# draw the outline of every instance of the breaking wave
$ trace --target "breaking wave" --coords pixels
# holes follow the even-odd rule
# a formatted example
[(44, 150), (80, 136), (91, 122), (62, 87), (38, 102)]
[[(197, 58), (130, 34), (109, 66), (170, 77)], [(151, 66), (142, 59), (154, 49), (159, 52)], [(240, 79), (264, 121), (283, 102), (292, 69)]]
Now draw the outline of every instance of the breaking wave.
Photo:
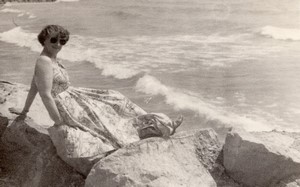
[(234, 126), (238, 127), (240, 126), (244, 127), (247, 131), (266, 131), (274, 129), (275, 127), (264, 121), (260, 121), (255, 119), (255, 120), (232, 113), (214, 105), (206, 101), (202, 98), (196, 94), (187, 91), (185, 92), (165, 85), (155, 78), (149, 75), (145, 75), (145, 76), (139, 79), (137, 83), (135, 88), (137, 91), (152, 95), (160, 95), (164, 97), (167, 104), (171, 105), (174, 109), (181, 110), (190, 110), (197, 113), (198, 115), (207, 119), (208, 120), (215, 121), (220, 124), (226, 127)]
[(263, 35), (270, 37), (274, 39), (281, 40), (292, 40), (296, 41), (300, 40), (300, 29), (294, 29), (282, 28), (270, 26), (266, 26), (262, 28), (261, 33)]

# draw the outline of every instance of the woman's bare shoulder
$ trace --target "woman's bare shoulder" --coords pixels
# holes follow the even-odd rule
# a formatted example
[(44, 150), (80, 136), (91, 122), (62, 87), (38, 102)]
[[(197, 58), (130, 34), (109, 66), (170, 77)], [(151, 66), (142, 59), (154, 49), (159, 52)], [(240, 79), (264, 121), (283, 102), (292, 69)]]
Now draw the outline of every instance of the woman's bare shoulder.
[(46, 63), (50, 64), (53, 62), (51, 60), (48, 56), (42, 55), (38, 57), (36, 61), (36, 63)]
[(46, 56), (39, 56), (36, 61), (36, 63), (35, 67), (36, 71), (43, 70), (41, 71), (49, 70), (53, 68), (52, 66), (52, 62), (50, 58)]

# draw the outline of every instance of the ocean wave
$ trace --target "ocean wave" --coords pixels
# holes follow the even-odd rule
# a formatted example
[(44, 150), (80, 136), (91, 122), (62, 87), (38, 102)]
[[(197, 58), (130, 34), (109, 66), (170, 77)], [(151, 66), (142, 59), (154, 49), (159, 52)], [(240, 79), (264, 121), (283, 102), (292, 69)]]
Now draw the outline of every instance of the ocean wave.
[[(140, 73), (139, 71), (133, 69), (127, 68), (125, 68), (119, 65), (106, 65), (101, 67), (102, 70), (103, 68), (102, 75), (107, 76), (112, 76), (118, 79), (125, 79), (130, 78)], [(97, 68), (97, 65), (96, 66)]]
[(279, 40), (293, 40), (297, 41), (300, 40), (300, 29), (296, 29), (282, 28), (270, 26), (267, 26), (263, 27), (260, 33), (263, 35)]
[[(225, 43), (236, 41), (236, 37), (230, 37), (212, 36), (208, 37), (202, 36), (179, 36), (157, 37), (150, 37), (146, 36), (140, 37), (115, 37), (99, 38), (75, 35), (71, 35), (71, 39), (59, 54), (59, 58), (73, 62), (88, 62), (93, 64), (102, 71), (102, 76), (112, 76), (118, 79), (126, 79), (145, 72), (150, 74), (153, 69), (157, 71), (168, 67), (168, 73), (172, 73), (172, 68), (178, 71), (177, 65), (183, 69), (195, 66), (194, 62), (184, 61), (181, 55), (187, 55), (195, 61), (203, 55), (207, 58), (211, 55), (219, 55), (215, 48), (205, 53), (197, 54), (208, 46), (214, 46), (221, 41)], [(165, 85), (155, 78), (149, 75), (145, 75), (137, 81), (135, 88), (138, 91), (153, 95), (161, 95), (165, 98), (165, 102), (170, 105), (179, 110), (191, 110), (211, 121), (215, 121), (224, 126), (242, 126), (249, 130), (255, 131), (260, 130), (270, 130), (275, 128), (271, 125), (263, 120), (255, 120), (249, 118), (221, 108), (204, 99), (200, 96), (196, 94), (176, 89)], [(13, 28), (15, 29), (0, 33), (0, 40), (5, 42), (14, 44), (21, 47), (26, 47), (35, 52), (39, 53), (43, 49), (37, 40), (37, 33), (33, 33), (20, 27)], [(201, 50), (189, 50), (191, 45), (197, 46)], [(236, 94), (237, 98), (243, 101), (244, 97), (240, 94)], [(218, 102), (222, 102), (222, 98), (218, 98)], [(246, 51), (251, 54), (251, 50)], [(236, 46), (237, 50), (240, 47)]]
[[(73, 62), (87, 61), (94, 64), (98, 68), (102, 70), (102, 76), (112, 76), (118, 79), (126, 79), (134, 76), (140, 73), (139, 66), (132, 67), (127, 63), (116, 63), (109, 57), (113, 57), (115, 51), (111, 50), (107, 50), (105, 51), (95, 48), (84, 45), (86, 38), (76, 35), (72, 35), (72, 41), (69, 42), (69, 47), (63, 49), (60, 54), (59, 58)], [(37, 40), (37, 33), (31, 33), (25, 30), (20, 27), (17, 27), (13, 29), (2, 33), (0, 33), (0, 40), (5, 42), (14, 44), (20, 47), (27, 47), (31, 50), (35, 52), (39, 52), (43, 49)], [(92, 41), (94, 39), (89, 39)]]
[[(37, 17), (33, 14), (29, 12), (26, 12), (22, 10), (7, 8), (3, 8), (5, 9), (0, 10), (0, 12), (7, 13), (14, 13), (18, 14), (17, 17), (21, 17), (27, 15), (29, 19), (32, 19)], [(10, 4), (9, 6), (11, 6)]]
[(20, 47), (27, 47), (31, 49), (32, 51), (39, 52), (41, 49), (37, 41), (37, 34), (31, 33), (24, 30), (20, 27), (16, 27), (8, 31), (1, 33), (0, 34), (0, 40), (5, 42), (14, 44)]
[[(225, 68), (230, 66), (235, 63), (240, 63), (242, 59), (259, 57), (273, 52), (277, 52), (276, 46), (267, 47), (268, 51), (263, 50), (255, 46), (242, 41), (237, 45), (232, 45), (228, 48), (228, 43), (231, 44), (245, 36), (226, 36), (212, 35), (208, 36), (198, 35), (155, 36), (110, 37), (106, 38), (100, 38), (72, 35), (71, 43), (67, 50), (72, 49), (67, 53), (72, 54), (72, 50), (76, 53), (68, 58), (75, 58), (71, 61), (88, 61), (94, 63), (99, 68), (108, 67), (110, 65), (127, 70), (121, 72), (128, 72), (126, 76), (128, 78), (142, 72), (147, 72), (151, 70), (157, 71), (161, 71), (175, 72), (184, 67), (187, 70), (204, 66), (206, 68)], [(112, 76), (119, 77), (119, 72), (115, 72)], [(111, 74), (110, 71), (103, 71), (106, 75)]]
[(226, 111), (221, 108), (211, 104), (195, 94), (192, 94), (188, 92), (184, 92), (171, 87), (165, 85), (155, 78), (149, 75), (145, 75), (144, 77), (140, 78), (136, 84), (135, 88), (137, 91), (152, 95), (160, 95), (164, 97), (166, 103), (174, 107), (174, 109), (181, 110), (190, 110), (196, 112), (199, 116), (204, 117), (209, 121), (214, 121), (218, 124), (224, 127), (236, 126), (237, 127), (241, 126), (250, 131), (267, 131), (271, 130), (275, 128), (275, 126), (271, 125), (263, 119), (255, 119), (255, 120)]
[[(263, 46), (257, 47), (248, 42), (243, 40), (244, 35), (222, 36), (216, 34), (207, 36), (201, 35), (152, 36), (103, 37), (105, 38), (75, 35), (71, 35), (71, 39), (59, 54), (59, 58), (73, 62), (81, 62), (85, 61), (94, 64), (96, 68), (102, 70), (102, 76), (112, 76), (118, 79), (127, 79), (142, 73), (154, 71), (163, 72), (175, 73), (183, 69), (186, 71), (193, 71), (200, 68), (226, 68), (235, 63), (239, 63), (244, 59), (263, 56), (267, 54), (277, 52), (276, 47), (272, 46), (267, 47)], [(36, 37), (38, 33), (32, 33), (21, 28), (22, 27), (18, 27), (0, 34), (0, 39), (6, 42), (15, 44), (21, 47), (27, 47), (36, 52), (40, 52), (41, 48)], [(269, 50), (264, 50), (259, 47), (267, 48)]]
[(136, 18), (141, 16), (140, 14), (127, 12), (123, 11), (112, 11), (114, 12), (109, 12), (109, 15), (117, 17), (121, 19), (125, 19)]

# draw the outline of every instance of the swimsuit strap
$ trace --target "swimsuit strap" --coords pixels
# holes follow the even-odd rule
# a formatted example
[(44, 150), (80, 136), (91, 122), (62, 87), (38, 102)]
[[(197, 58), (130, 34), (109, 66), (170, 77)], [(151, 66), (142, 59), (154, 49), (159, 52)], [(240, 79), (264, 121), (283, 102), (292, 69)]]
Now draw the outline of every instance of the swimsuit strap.
[(58, 66), (64, 69), (65, 69), (64, 65), (62, 64), (60, 60), (57, 60), (57, 62)]

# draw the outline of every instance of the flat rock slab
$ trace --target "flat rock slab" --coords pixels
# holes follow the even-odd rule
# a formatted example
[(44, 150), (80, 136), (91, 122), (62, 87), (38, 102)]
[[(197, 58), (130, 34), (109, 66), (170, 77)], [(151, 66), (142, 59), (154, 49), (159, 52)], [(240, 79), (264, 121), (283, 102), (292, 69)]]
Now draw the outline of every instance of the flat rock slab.
[(228, 174), (238, 182), (246, 186), (255, 186), (262, 187), (275, 186), (294, 175), (300, 175), (300, 133), (276, 132), (278, 131), (264, 132), (247, 132), (241, 129), (232, 129), (232, 131), (227, 134), (224, 147), (224, 165)]

